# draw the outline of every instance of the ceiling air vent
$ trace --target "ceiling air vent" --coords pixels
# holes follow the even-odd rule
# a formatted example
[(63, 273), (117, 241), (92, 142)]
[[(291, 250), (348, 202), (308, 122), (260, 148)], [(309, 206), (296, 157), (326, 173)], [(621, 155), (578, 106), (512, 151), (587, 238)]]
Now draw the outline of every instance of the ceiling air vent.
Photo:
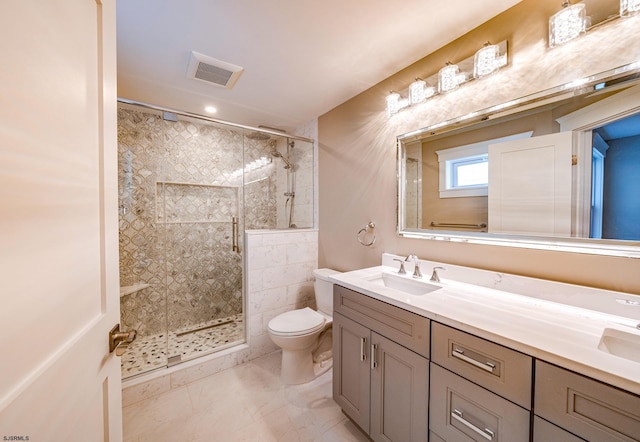
[(212, 58), (194, 51), (192, 51), (187, 76), (196, 79), (230, 89), (234, 86), (244, 69), (238, 66)]

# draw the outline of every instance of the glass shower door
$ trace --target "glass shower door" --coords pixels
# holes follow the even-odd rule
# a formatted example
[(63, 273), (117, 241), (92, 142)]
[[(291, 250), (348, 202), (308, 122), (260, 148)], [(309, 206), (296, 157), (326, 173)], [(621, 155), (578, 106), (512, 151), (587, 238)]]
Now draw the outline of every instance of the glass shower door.
[(172, 365), (244, 342), (243, 279), (242, 195), (242, 175), (236, 172), (243, 169), (242, 131), (208, 122), (181, 117), (176, 121), (164, 121), (164, 180), (157, 184), (158, 200), (158, 223), (163, 226), (166, 261), (167, 312), (167, 364)]

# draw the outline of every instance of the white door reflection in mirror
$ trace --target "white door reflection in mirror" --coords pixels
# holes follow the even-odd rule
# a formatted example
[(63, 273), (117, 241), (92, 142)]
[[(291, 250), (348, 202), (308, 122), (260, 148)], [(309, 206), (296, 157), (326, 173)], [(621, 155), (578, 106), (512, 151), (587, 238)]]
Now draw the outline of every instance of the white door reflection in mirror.
[(571, 236), (571, 204), (572, 132), (564, 132), (489, 145), (489, 188), (488, 207), (489, 233), (512, 233), (536, 235)]

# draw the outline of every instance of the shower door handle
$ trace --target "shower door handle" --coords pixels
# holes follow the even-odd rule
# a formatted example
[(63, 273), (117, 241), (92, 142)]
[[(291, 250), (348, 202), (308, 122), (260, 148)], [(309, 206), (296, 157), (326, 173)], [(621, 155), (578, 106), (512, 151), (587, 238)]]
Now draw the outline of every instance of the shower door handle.
[(232, 218), (232, 251), (235, 252), (240, 252), (238, 241), (239, 230), (238, 225), (238, 218), (234, 216)]

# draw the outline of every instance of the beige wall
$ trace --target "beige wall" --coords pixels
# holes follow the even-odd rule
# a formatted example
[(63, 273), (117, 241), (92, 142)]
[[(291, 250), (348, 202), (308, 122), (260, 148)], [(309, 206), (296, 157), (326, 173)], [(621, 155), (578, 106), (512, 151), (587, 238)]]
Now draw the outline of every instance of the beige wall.
[[(548, 17), (559, 9), (558, 0), (525, 0), (489, 22), (334, 109), (319, 118), (319, 265), (345, 271), (379, 264), (381, 252), (403, 254), (414, 253), (427, 259), (640, 294), (640, 260), (536, 250), (400, 238), (396, 234), (396, 136), (403, 133), (561, 84), (574, 79), (640, 60), (640, 17), (615, 21), (593, 30), (570, 44), (550, 50), (546, 47)], [(509, 45), (509, 65), (496, 75), (465, 85), (453, 93), (435, 97), (425, 105), (401, 112), (389, 119), (385, 114), (384, 99), (389, 90), (404, 90), (415, 76), (426, 77), (432, 75), (447, 61), (457, 62), (471, 55), (487, 41), (498, 42), (506, 39)], [(356, 233), (370, 221), (376, 221), (376, 242), (371, 248), (358, 244)], [(603, 4), (610, 6), (618, 3), (612, 0), (590, 0), (587, 11)]]

